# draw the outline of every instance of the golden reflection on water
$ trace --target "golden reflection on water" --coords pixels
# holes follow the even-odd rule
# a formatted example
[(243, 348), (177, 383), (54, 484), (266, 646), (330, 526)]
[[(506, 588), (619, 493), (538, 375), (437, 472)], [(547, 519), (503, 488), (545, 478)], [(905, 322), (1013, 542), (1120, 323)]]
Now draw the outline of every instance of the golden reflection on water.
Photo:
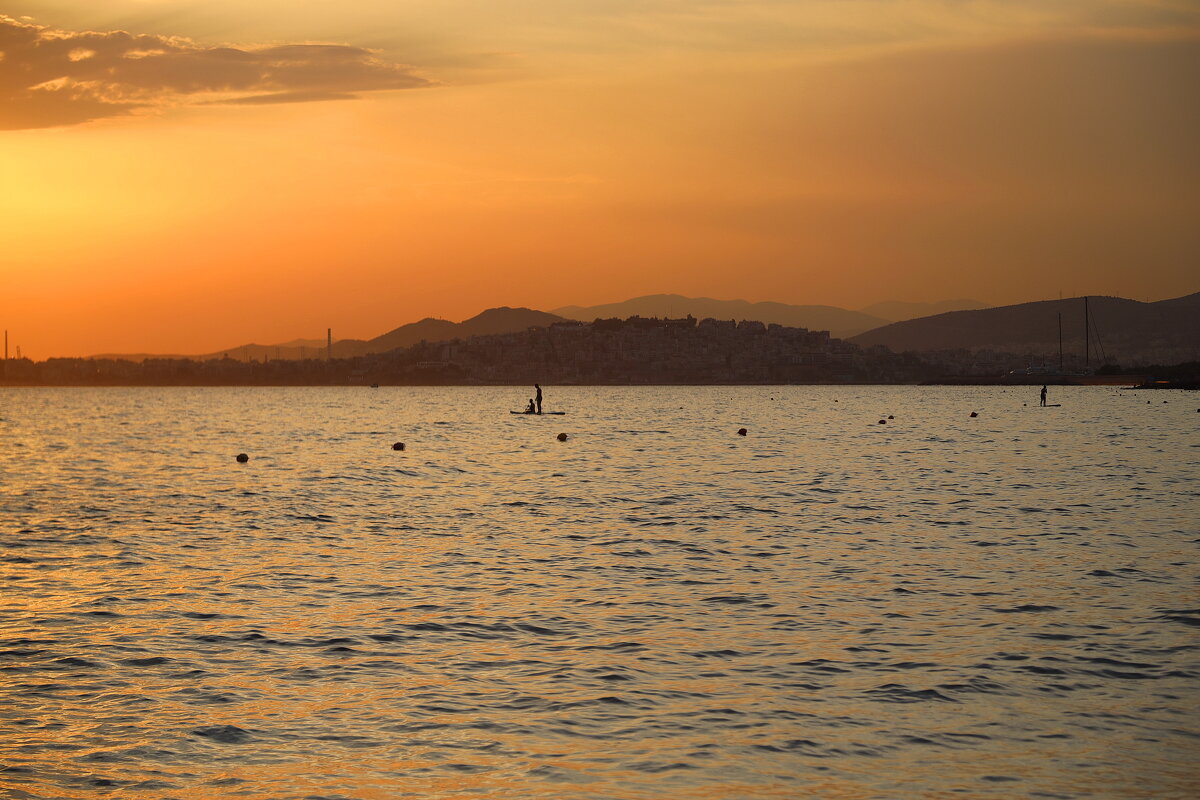
[[(550, 426), (504, 415), (506, 390), (23, 390), (6, 393), (0, 448), (20, 462), (5, 462), (0, 497), (8, 514), (0, 561), (0, 787), (41, 797), (358, 797), (798, 798), (1081, 796), (1127, 798), (1179, 796), (1193, 783), (1194, 605), (1195, 420), (1109, 389), (1063, 390), (1064, 415), (1030, 414), (1016, 390), (839, 387), (556, 389), (571, 415)], [(875, 424), (882, 410), (897, 417), (884, 431)]]

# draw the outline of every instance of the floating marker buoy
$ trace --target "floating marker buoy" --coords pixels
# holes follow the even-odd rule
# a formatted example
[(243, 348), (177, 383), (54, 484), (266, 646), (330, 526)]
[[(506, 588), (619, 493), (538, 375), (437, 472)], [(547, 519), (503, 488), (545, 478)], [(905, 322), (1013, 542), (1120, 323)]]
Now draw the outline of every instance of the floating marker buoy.
[(888, 415), (887, 419), (890, 420), (894, 420), (894, 415)]
[(559, 433), (556, 438), (559, 442), (567, 441), (568, 437), (566, 433)]
[(738, 435), (742, 436), (746, 436), (748, 432), (746, 428), (742, 427), (744, 428), (741, 428), (737, 431)]
[(401, 451), (405, 450), (405, 443), (401, 442), (397, 442), (392, 445), (392, 449), (396, 451)]
[(882, 425), (886, 424), (886, 420), (884, 419), (880, 419), (878, 422), (878, 424)]
[(248, 455), (244, 453), (241, 453), (236, 456), (236, 461), (239, 463), (247, 463), (249, 459)]
[(978, 416), (977, 412), (972, 411), (969, 416), (972, 418), (974, 418)]

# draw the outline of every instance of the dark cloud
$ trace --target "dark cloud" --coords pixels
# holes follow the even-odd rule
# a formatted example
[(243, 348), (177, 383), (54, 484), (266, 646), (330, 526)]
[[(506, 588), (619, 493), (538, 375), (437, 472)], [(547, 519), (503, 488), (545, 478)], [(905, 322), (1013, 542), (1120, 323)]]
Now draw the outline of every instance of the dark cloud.
[(244, 104), (284, 103), (353, 98), (357, 92), (418, 88), (432, 85), (409, 67), (384, 61), (368, 50), (344, 45), (295, 44), (250, 49), (200, 46), (185, 38), (131, 34), (123, 31), (77, 32), (57, 30), (0, 15), (0, 130), (61, 126), (126, 114), (138, 109), (188, 102), (220, 102)]

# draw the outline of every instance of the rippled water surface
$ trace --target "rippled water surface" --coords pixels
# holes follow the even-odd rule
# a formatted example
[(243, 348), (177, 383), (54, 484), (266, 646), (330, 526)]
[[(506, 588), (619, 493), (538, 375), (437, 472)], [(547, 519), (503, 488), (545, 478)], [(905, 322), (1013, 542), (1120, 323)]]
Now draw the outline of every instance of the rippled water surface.
[(547, 402), (567, 417), (511, 417), (529, 392), (519, 389), (0, 389), (0, 795), (17, 798), (887, 798), (906, 797), (1191, 798), (1200, 786), (1200, 600), (1197, 596), (1200, 460), (1197, 393), (1051, 388), (1062, 408), (1035, 408), (1037, 388), (803, 387), (547, 388)]

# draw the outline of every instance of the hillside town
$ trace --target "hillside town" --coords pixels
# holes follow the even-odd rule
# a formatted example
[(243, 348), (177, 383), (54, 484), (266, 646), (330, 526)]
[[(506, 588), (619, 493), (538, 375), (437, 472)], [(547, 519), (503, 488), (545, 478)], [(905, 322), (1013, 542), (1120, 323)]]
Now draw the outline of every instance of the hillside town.
[(536, 381), (560, 384), (677, 384), (878, 383), (915, 382), (931, 377), (930, 367), (915, 356), (894, 354), (882, 347), (863, 348), (829, 336), (829, 332), (750, 321), (650, 318), (600, 319), (590, 322), (562, 321), (521, 331), (414, 345), (359, 357), (282, 360), (225, 357), (220, 359), (148, 358), (144, 360), (56, 358), (40, 362), (14, 358), (5, 363), (4, 383), (59, 385), (382, 385), (526, 384)]

